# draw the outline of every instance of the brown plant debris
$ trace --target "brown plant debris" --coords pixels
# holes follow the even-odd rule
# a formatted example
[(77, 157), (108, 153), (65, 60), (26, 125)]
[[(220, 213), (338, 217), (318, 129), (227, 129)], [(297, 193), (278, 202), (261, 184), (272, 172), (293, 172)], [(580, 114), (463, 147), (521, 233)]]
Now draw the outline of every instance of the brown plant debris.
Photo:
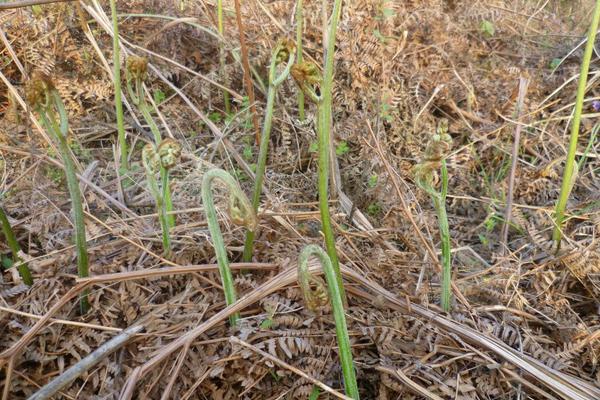
[[(246, 229), (229, 222), (226, 193), (218, 187), (214, 195), (240, 301), (227, 310), (200, 195), (203, 173), (215, 166), (228, 170), (250, 194), (257, 153), (251, 107), (255, 107), (261, 121), (266, 101), (265, 85), (270, 54), (278, 41), (295, 37), (295, 0), (259, 0), (242, 1), (240, 10), (257, 103), (248, 104), (233, 0), (224, 0), (225, 35), (216, 34), (216, 2), (130, 0), (117, 3), (123, 59), (118, 62), (145, 77), (146, 96), (164, 143), (157, 151), (168, 166), (176, 224), (171, 231), (173, 257), (163, 259), (160, 225), (141, 165), (141, 150), (153, 136), (131, 101), (126, 104), (125, 127), (130, 148), (130, 171), (119, 170), (113, 95), (110, 10), (106, 2), (67, 2), (0, 11), (0, 198), (36, 282), (30, 287), (22, 284), (4, 239), (0, 238), (0, 385), (3, 399), (26, 399), (127, 328), (143, 321), (145, 330), (59, 391), (57, 399), (306, 399), (320, 386), (322, 399), (344, 394), (332, 312), (328, 305), (311, 310), (303, 299), (294, 276), (298, 251), (308, 243), (322, 244), (317, 197), (316, 107), (307, 100), (305, 121), (298, 121), (296, 80), (318, 93), (323, 59), (322, 2), (304, 0), (304, 61), (281, 86), (276, 99), (266, 177), (258, 216), (253, 263), (240, 263)], [(346, 312), (361, 399), (507, 399), (600, 399), (600, 143), (594, 134), (598, 129), (598, 59), (592, 60), (578, 153), (579, 172), (568, 206), (568, 217), (560, 253), (551, 245), (552, 215), (564, 166), (566, 134), (574, 101), (582, 49), (577, 47), (586, 32), (594, 1), (440, 0), (344, 0), (335, 51), (333, 138), (344, 196), (331, 196), (331, 211), (350, 304)], [(69, 114), (69, 145), (78, 170), (85, 208), (91, 278), (77, 281), (69, 200), (59, 155), (21, 104), (38, 99), (42, 86), (53, 82)], [(422, 159), (437, 163), (445, 152), (449, 176), (447, 207), (451, 235), (455, 302), (452, 314), (441, 315), (437, 217), (426, 194), (415, 187), (414, 166)], [(439, 123), (447, 119), (451, 148), (426, 148)], [(515, 165), (511, 212), (505, 244), (503, 234), (510, 166)], [(91, 312), (78, 315), (76, 295), (90, 287)], [(227, 315), (238, 306), (242, 322), (236, 331), (227, 325)], [(232, 114), (224, 114), (223, 88), (231, 92)], [(518, 149), (512, 149), (516, 119), (522, 124)], [(519, 80), (529, 80), (527, 93), (519, 99)], [(219, 48), (225, 51), (224, 76), (219, 64)]]

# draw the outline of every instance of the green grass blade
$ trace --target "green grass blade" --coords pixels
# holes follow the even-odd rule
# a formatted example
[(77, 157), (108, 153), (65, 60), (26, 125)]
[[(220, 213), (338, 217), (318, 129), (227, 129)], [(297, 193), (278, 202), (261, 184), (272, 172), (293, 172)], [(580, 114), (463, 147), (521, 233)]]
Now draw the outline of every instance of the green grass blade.
[(562, 228), (566, 207), (571, 190), (574, 185), (574, 170), (579, 131), (588, 73), (596, 35), (600, 19), (600, 0), (597, 0), (593, 14), (592, 21), (588, 32), (586, 45), (582, 61), (574, 112), (571, 128), (569, 145), (565, 167), (563, 175), (560, 195), (555, 210), (555, 228), (553, 232), (553, 239), (558, 250), (560, 247), (560, 242), (562, 238)]
[(18, 254), (21, 249), (16, 238), (9, 221), (2, 207), (0, 207), (0, 223), (2, 230), (13, 256), (13, 261), (16, 263), (20, 263), (19, 267), (17, 268), (20, 275), (26, 285), (30, 286), (33, 284), (33, 280), (30, 269), (28, 267), (27, 263), (23, 262)]

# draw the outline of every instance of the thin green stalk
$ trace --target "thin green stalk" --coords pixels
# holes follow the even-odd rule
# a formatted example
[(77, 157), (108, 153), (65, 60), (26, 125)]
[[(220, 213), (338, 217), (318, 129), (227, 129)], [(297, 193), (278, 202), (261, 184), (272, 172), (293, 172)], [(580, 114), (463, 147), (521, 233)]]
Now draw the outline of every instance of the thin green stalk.
[(123, 110), (121, 85), (120, 62), (120, 51), (118, 22), (116, 6), (116, 0), (110, 0), (113, 29), (113, 68), (115, 95), (115, 106), (117, 121), (118, 140), (120, 149), (120, 167), (127, 172), (129, 170), (128, 155), (128, 149), (125, 135)]
[(147, 123), (153, 135), (156, 145), (158, 146), (162, 139), (160, 131), (157, 124), (152, 116), (150, 107), (143, 97), (137, 105), (138, 105), (139, 110)]
[[(256, 216), (248, 199), (232, 176), (222, 169), (212, 169), (205, 173), (202, 182), (201, 193), (206, 216), (216, 256), (225, 296), (226, 303), (228, 306), (232, 304), (236, 301), (236, 292), (233, 284), (233, 280), (226, 249), (217, 217), (212, 191), (213, 180), (217, 179), (224, 183), (227, 187), (229, 192), (229, 213), (232, 220), (236, 224), (245, 226), (248, 230), (255, 230), (257, 223)], [(230, 323), (232, 327), (236, 327), (239, 319), (239, 312), (230, 317)]]
[(321, 95), (317, 94), (316, 86), (320, 85), (324, 86), (323, 81), (319, 73), (317, 66), (309, 62), (305, 62), (301, 64), (294, 65), (291, 72), (292, 76), (307, 98), (317, 104), (317, 129), (319, 153), (318, 172), (319, 205), (323, 231), (325, 238), (326, 246), (329, 256), (336, 271), (336, 275), (338, 278), (338, 284), (342, 287), (342, 291), (344, 302), (346, 302), (346, 298), (339, 266), (335, 244), (335, 239), (331, 225), (328, 201), (329, 156), (330, 154), (330, 124), (322, 122), (327, 118), (331, 118), (331, 113), (326, 113), (323, 111), (324, 105), (324, 95), (325, 89), (321, 89)]
[[(65, 167), (65, 174), (71, 199), (73, 223), (75, 228), (75, 245), (77, 252), (78, 276), (84, 278), (89, 276), (89, 265), (87, 249), (83, 207), (79, 185), (67, 140), (68, 130), (68, 117), (62, 101), (58, 93), (49, 78), (37, 73), (31, 80), (27, 89), (27, 98), (33, 109), (39, 114), (42, 124), (58, 145)], [(83, 314), (89, 309), (88, 291), (84, 291), (80, 298), (80, 309)], [(59, 116), (59, 124), (56, 120), (55, 113)]]
[(574, 112), (571, 129), (569, 146), (567, 156), (562, 182), (560, 195), (555, 210), (555, 228), (553, 232), (553, 239), (558, 250), (562, 237), (562, 228), (566, 206), (575, 178), (574, 174), (575, 158), (577, 147), (581, 116), (583, 106), (588, 73), (596, 35), (600, 19), (600, 0), (597, 0), (594, 11), (591, 24), (588, 32), (586, 45), (582, 61)]
[[(160, 171), (162, 186), (162, 195), (167, 212), (168, 227), (173, 228), (175, 225), (175, 215), (170, 214), (173, 210), (172, 198), (171, 196), (168, 171), (161, 167)], [(150, 107), (146, 101), (141, 101), (138, 107), (144, 118), (148, 124), (153, 135), (157, 146), (161, 143), (161, 136), (157, 125), (151, 114)]]
[[(156, 147), (160, 146), (162, 140), (160, 131), (152, 115), (153, 106), (149, 105), (144, 94), (143, 82), (147, 73), (147, 61), (144, 57), (130, 56), (127, 61), (127, 68), (126, 72), (127, 78), (127, 89), (132, 101), (138, 108), (144, 119), (148, 125), (154, 137)], [(162, 199), (166, 208), (167, 214), (167, 220), (169, 228), (175, 227), (175, 216), (171, 213), (173, 210), (172, 198), (170, 190), (168, 172), (165, 168), (161, 166), (160, 171), (162, 186)], [(130, 84), (133, 79), (134, 87)]]
[(340, 17), (342, 0), (335, 0), (333, 7), (332, 14), (327, 36), (328, 40), (325, 61), (322, 91), (322, 101), (319, 107), (318, 114), (318, 135), (319, 157), (318, 163), (319, 173), (319, 182), (318, 186), (320, 211), (327, 252), (331, 260), (334, 267), (338, 283), (341, 289), (342, 297), (346, 303), (346, 297), (335, 244), (335, 238), (331, 224), (328, 200), (328, 187), (331, 149), (330, 148), (331, 134), (330, 130), (332, 121), (332, 90), (334, 70), (334, 57), (337, 27)]
[(142, 162), (145, 169), (148, 185), (156, 203), (162, 234), (162, 241), (164, 253), (166, 258), (170, 258), (172, 254), (172, 250), (167, 215), (167, 211), (165, 202), (163, 198), (163, 193), (160, 189), (155, 175), (160, 171), (165, 170), (162, 164), (160, 155), (155, 145), (149, 143), (142, 149)]
[(31, 286), (33, 283), (33, 279), (30, 271), (27, 264), (19, 256), (19, 252), (21, 249), (16, 238), (9, 221), (2, 207), (0, 207), (0, 223), (2, 227), (2, 231), (11, 250), (14, 262), (19, 264), (18, 268), (17, 268), (20, 275), (26, 285)]
[[(441, 303), (442, 309), (446, 312), (451, 311), (451, 280), (452, 276), (451, 265), (451, 247), (449, 227), (446, 208), (446, 199), (448, 188), (448, 175), (446, 163), (444, 158), (451, 146), (452, 139), (447, 133), (447, 120), (441, 120), (438, 126), (438, 132), (432, 139), (428, 145), (425, 152), (425, 156), (422, 162), (415, 167), (415, 183), (430, 196), (437, 214), (440, 236), (442, 256)], [(441, 189), (439, 193), (434, 187), (434, 175), (438, 167), (441, 171)]]
[[(303, 0), (298, 0), (296, 7), (296, 36), (297, 58), (297, 64), (301, 64), (303, 61), (303, 27), (304, 23), (303, 6)], [(299, 120), (304, 122), (305, 118), (305, 111), (304, 92), (299, 90), (298, 95), (298, 106)]]
[[(254, 190), (252, 200), (252, 207), (255, 214), (257, 213), (263, 184), (271, 132), (275, 98), (277, 89), (289, 75), (292, 66), (294, 62), (295, 52), (288, 42), (279, 42), (272, 54), (269, 75), (269, 86), (267, 96), (267, 101), (266, 112), (262, 130), (255, 180)], [(244, 262), (251, 262), (255, 233), (254, 231), (248, 231), (246, 236), (243, 255)], [(286, 65), (280, 75), (276, 75), (277, 69), (277, 65), (284, 61), (281, 59), (285, 57)]]
[(584, 151), (577, 164), (577, 171), (582, 170), (584, 164), (587, 158), (589, 153), (594, 145), (595, 145), (595, 141), (599, 130), (600, 130), (600, 124), (596, 124), (592, 129), (591, 134), (591, 138), (590, 136), (589, 142)]
[(451, 253), (449, 224), (445, 205), (448, 185), (448, 177), (446, 161), (442, 160), (441, 165), (442, 189), (439, 196), (434, 197), (434, 206), (438, 215), (438, 221), (440, 234), (442, 257), (442, 285), (441, 306), (444, 311), (449, 312), (451, 308)]
[[(217, 18), (218, 32), (222, 39), (224, 36), (223, 9), (222, 0), (217, 0)], [(226, 81), (225, 59), (225, 55), (223, 43), (220, 40), (219, 45), (219, 58), (221, 74), (222, 78)], [(231, 112), (229, 92), (223, 89), (223, 96), (226, 114), (229, 115)]]
[[(316, 256), (319, 260), (325, 275), (326, 280), (335, 321), (337, 339), (346, 395), (354, 399), (359, 399), (359, 392), (353, 362), (350, 342), (344, 308), (344, 302), (342, 297), (343, 287), (339, 285), (337, 278), (336, 272), (330, 259), (326, 252), (320, 247), (315, 245), (308, 245), (302, 251), (299, 256), (298, 265), (298, 280), (304, 297), (308, 307), (314, 310), (317, 305), (326, 303), (327, 292), (323, 293), (324, 286), (321, 280), (311, 274), (308, 268), (308, 261), (311, 256)], [(317, 290), (311, 290), (310, 283), (317, 283)]]

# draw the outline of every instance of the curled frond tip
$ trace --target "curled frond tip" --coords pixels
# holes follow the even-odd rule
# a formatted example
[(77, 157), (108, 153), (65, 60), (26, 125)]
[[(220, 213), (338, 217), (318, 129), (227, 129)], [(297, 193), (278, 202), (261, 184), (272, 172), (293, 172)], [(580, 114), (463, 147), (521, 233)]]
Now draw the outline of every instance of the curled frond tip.
[(31, 78), (27, 84), (25, 89), (26, 99), (28, 103), (34, 108), (47, 106), (49, 102), (49, 92), (54, 89), (54, 85), (50, 77), (46, 74), (37, 70), (32, 73)]
[(146, 76), (147, 72), (147, 68), (148, 62), (147, 58), (133, 55), (132, 55), (127, 58), (126, 66), (128, 72), (132, 78), (137, 79), (144, 80)]
[(142, 162), (146, 170), (155, 173), (160, 170), (161, 163), (161, 159), (159, 155), (156, 150), (154, 145), (150, 143), (147, 143), (142, 150)]
[(175, 166), (178, 162), (181, 155), (181, 146), (175, 139), (167, 138), (162, 141), (158, 147), (158, 155), (160, 159), (160, 163), (162, 167), (168, 170)]
[(296, 47), (294, 42), (288, 39), (282, 39), (278, 45), (279, 51), (277, 52), (276, 59), (277, 64), (282, 64), (280, 63), (289, 62), (290, 56), (296, 52)]
[(229, 199), (229, 212), (231, 220), (237, 225), (245, 226), (249, 231), (254, 231), (258, 225), (258, 221), (255, 213), (248, 199), (244, 196), (237, 196), (232, 190)]

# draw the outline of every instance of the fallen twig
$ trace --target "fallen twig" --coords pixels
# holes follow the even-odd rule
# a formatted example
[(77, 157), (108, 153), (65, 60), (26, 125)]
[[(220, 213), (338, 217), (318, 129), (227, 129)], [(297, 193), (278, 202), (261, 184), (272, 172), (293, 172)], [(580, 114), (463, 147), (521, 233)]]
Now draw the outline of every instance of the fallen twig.
[(504, 245), (503, 250), (507, 249), (508, 243), (508, 233), (510, 224), (514, 191), (514, 186), (518, 156), (518, 151), (520, 143), (520, 137), (522, 126), (519, 122), (523, 107), (524, 100), (527, 92), (527, 88), (529, 81), (527, 78), (520, 77), (519, 82), (519, 88), (515, 115), (515, 119), (517, 122), (514, 135), (514, 140), (512, 150), (512, 158), (508, 186), (508, 187), (504, 225), (502, 231), (502, 244)]
[(97, 349), (71, 367), (63, 373), (43, 387), (28, 399), (31, 400), (43, 400), (48, 399), (88, 370), (110, 354), (126, 343), (132, 336), (142, 331), (144, 327), (141, 325), (136, 325), (128, 328), (102, 345)]
[(252, 116), (253, 125), (255, 130), (255, 141), (258, 146), (260, 143), (260, 130), (257, 111), (256, 109), (254, 88), (250, 71), (250, 66), (248, 54), (248, 50), (245, 38), (245, 32), (241, 14), (240, 0), (234, 0), (234, 3), (239, 36), (243, 73), (244, 84), (248, 95), (249, 105)]
[(5, 10), (17, 8), (22, 8), (37, 5), (41, 5), (62, 2), (70, 2), (76, 0), (21, 0), (23, 1), (18, 1), (7, 3), (0, 3), (0, 10)]
[[(218, 264), (202, 264), (200, 265), (193, 265), (172, 267), (168, 267), (153, 269), (145, 269), (136, 271), (115, 273), (99, 275), (87, 278), (77, 278), (76, 283), (89, 283), (96, 284), (119, 281), (120, 282), (139, 279), (154, 278), (167, 275), (182, 274), (196, 272), (206, 272), (218, 270)], [(236, 270), (244, 269), (249, 270), (270, 270), (278, 268), (276, 263), (231, 263), (229, 268)]]

